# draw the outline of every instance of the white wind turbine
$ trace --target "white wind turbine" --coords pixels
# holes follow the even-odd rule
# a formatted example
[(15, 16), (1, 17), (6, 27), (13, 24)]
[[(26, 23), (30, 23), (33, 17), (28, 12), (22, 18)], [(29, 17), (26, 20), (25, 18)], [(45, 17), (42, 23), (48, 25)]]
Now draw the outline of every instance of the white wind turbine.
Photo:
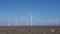
[(30, 25), (32, 26), (33, 24), (32, 19), (33, 17), (31, 13), (30, 17), (30, 21), (31, 21)]
[(28, 18), (27, 20), (27, 27), (29, 25)]
[(57, 19), (57, 23), (56, 23), (58, 27), (59, 21), (58, 17)]
[(9, 21), (9, 17), (8, 19), (8, 24), (6, 25), (10, 26)]
[(16, 24), (15, 22), (15, 26), (18, 26), (18, 22), (16, 18), (15, 17)]

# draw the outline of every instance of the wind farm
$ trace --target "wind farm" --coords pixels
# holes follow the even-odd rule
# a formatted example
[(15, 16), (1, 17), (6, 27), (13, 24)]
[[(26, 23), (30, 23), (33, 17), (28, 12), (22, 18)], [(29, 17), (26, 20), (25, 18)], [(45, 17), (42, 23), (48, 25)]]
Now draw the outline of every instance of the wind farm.
[(60, 0), (0, 0), (0, 34), (60, 34)]
[[(41, 34), (60, 34), (60, 29), (59, 31), (60, 27), (60, 26), (58, 26), (59, 21), (60, 20), (56, 19), (56, 26), (45, 26), (37, 25), (33, 25), (33, 21), (34, 15), (33, 17), (31, 13), (30, 16), (30, 17), (26, 19), (26, 25), (20, 25), (22, 26), (18, 25), (18, 19), (16, 17), (15, 20), (14, 26), (11, 26), (9, 19), (8, 17), (8, 22), (7, 26), (0, 26), (0, 34), (38, 34), (36, 33)], [(29, 24), (29, 22), (30, 22), (30, 23)]]

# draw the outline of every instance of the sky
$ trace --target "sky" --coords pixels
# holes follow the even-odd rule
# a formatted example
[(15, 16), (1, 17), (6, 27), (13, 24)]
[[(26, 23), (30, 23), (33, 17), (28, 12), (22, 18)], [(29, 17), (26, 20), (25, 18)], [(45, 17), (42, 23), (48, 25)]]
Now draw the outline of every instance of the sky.
[(10, 25), (15, 25), (16, 19), (18, 21), (18, 25), (26, 25), (27, 18), (29, 22), (30, 25), (30, 15), (33, 14), (31, 15), (35, 17), (32, 17), (33, 26), (34, 25), (47, 25), (56, 26), (57, 24), (57, 19), (58, 21), (58, 25), (60, 25), (60, 9), (59, 11), (60, 7), (60, 0), (0, 0), (0, 25), (7, 25), (9, 20)]

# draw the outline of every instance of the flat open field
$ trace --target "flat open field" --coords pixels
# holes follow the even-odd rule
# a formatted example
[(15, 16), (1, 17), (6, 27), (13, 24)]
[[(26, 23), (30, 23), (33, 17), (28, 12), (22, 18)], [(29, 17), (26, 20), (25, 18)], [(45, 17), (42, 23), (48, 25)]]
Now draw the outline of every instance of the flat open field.
[(55, 26), (0, 26), (0, 34), (60, 34), (60, 27), (58, 26), (59, 27)]

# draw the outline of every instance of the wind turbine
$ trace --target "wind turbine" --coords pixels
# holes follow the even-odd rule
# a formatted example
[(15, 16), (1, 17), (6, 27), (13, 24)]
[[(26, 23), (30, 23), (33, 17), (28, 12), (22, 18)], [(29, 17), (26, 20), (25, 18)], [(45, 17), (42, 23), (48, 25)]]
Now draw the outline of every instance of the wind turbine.
[(10, 26), (9, 21), (9, 17), (8, 19), (8, 24), (6, 25)]
[(59, 19), (57, 17), (57, 27), (59, 23)]
[(15, 26), (19, 25), (18, 24), (18, 22), (16, 18), (15, 17), (16, 22)]
[(31, 13), (30, 17), (30, 21), (31, 21), (30, 25), (32, 26), (33, 24), (32, 19), (33, 17)]
[(29, 25), (28, 22), (28, 18), (27, 21), (27, 27)]

